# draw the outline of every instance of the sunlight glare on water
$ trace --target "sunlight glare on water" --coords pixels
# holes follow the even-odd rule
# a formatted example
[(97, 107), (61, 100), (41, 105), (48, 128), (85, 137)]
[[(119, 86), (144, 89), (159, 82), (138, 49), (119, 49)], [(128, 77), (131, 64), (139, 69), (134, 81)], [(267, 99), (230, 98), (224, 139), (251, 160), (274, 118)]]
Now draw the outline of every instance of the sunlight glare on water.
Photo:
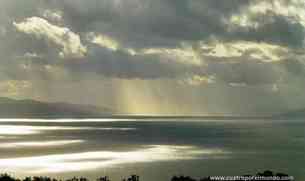
[(49, 141), (37, 142), (33, 141), (25, 142), (14, 142), (2, 143), (0, 146), (0, 148), (15, 148), (32, 147), (45, 147), (58, 146), (62, 146), (71, 144), (82, 143), (85, 141), (83, 140), (61, 140), (57, 141)]
[(104, 127), (99, 128), (93, 127), (89, 127), (63, 126), (32, 126), (14, 125), (0, 125), (0, 135), (23, 135), (38, 134), (44, 131), (48, 131), (65, 130), (115, 130), (126, 131), (135, 130), (135, 128), (124, 128)]
[(208, 149), (204, 150), (191, 146), (181, 146), (159, 145), (154, 145), (150, 147), (133, 151), (128, 151), (124, 152), (120, 151), (104, 151), (86, 152), (67, 154), (62, 154), (39, 156), (15, 158), (0, 159), (0, 167), (5, 168), (10, 171), (16, 171), (24, 173), (57, 173), (62, 172), (73, 171), (90, 170), (105, 167), (109, 167), (122, 164), (142, 162), (153, 162), (162, 161), (194, 159), (201, 157), (213, 155), (223, 155), (229, 153), (218, 149)]
[(125, 122), (138, 121), (135, 119), (120, 119), (106, 118), (102, 118), (100, 119), (48, 119), (50, 120), (46, 119), (0, 119), (0, 123), (3, 122), (17, 122), (28, 123), (26, 122), (33, 123), (43, 123), (47, 122), (58, 123), (64, 123), (87, 122)]

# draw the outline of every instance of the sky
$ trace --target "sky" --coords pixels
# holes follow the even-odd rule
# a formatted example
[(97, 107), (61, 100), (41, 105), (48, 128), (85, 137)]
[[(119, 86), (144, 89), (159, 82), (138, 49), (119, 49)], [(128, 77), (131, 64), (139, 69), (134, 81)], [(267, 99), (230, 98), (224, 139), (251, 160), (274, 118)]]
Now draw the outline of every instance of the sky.
[(0, 96), (18, 99), (31, 99), (49, 102), (64, 102), (78, 104), (87, 104), (105, 107), (127, 114), (166, 115), (252, 115), (259, 116), (276, 114), (305, 108), (305, 55), (304, 51), (305, 23), (305, 0), (299, 0), (170, 0), (0, 0)]

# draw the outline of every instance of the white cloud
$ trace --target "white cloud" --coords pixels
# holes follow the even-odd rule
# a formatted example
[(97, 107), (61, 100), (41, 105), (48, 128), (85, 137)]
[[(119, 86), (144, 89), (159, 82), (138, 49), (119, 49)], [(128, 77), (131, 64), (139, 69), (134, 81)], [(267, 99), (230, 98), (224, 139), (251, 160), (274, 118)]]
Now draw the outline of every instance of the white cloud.
[(124, 47), (120, 42), (111, 37), (101, 33), (97, 33), (91, 32), (87, 34), (87, 40), (99, 46), (107, 49), (111, 51), (115, 51), (122, 50), (130, 55), (135, 56), (140, 55), (138, 56), (151, 55), (157, 55), (161, 57), (163, 59), (171, 62), (175, 62), (184, 64), (197, 65), (199, 66), (203, 64), (203, 62), (199, 53), (195, 50), (194, 49), (191, 44), (183, 43), (175, 48), (162, 48), (164, 47), (156, 48), (149, 48), (137, 49), (128, 47)]
[(215, 81), (215, 76), (205, 76), (197, 75), (193, 75), (185, 79), (179, 81), (180, 84), (184, 84), (192, 86), (198, 86), (208, 84), (215, 83), (216, 79)]
[(31, 17), (20, 23), (16, 23), (16, 22), (13, 23), (16, 28), (20, 31), (25, 33), (34, 35), (39, 39), (46, 39), (51, 42), (57, 45), (62, 47), (62, 51), (59, 53), (60, 57), (65, 58), (81, 58), (85, 56), (87, 52), (87, 48), (81, 43), (80, 36), (73, 32), (69, 29), (64, 27), (60, 27), (52, 24), (50, 23), (46, 20), (42, 18), (36, 17)]
[(305, 25), (305, 14), (304, 10), (305, 6), (305, 1), (301, 0), (292, 0), (288, 2), (286, 1), (288, 0), (269, 0), (267, 1), (259, 1), (242, 10), (242, 12), (236, 13), (231, 16), (229, 22), (233, 24), (234, 25), (236, 25), (244, 27), (255, 27), (259, 26), (259, 22), (252, 18), (256, 15), (262, 15), (267, 14), (270, 12), (274, 13), (274, 14), (283, 16), (288, 17), (292, 20), (296, 22), (300, 22), (304, 27)]
[(103, 34), (98, 34), (91, 32), (89, 34), (88, 32), (87, 38), (90, 42), (96, 44), (100, 46), (108, 49), (112, 51), (117, 51), (120, 47), (120, 46), (119, 42), (108, 36)]
[(169, 60), (173, 60), (177, 61), (181, 63), (195, 65), (199, 65), (197, 66), (203, 65), (203, 63), (201, 55), (189, 45), (183, 44), (183, 46), (182, 47), (172, 48), (152, 48), (144, 49), (140, 50), (138, 54), (147, 55), (151, 55), (156, 54), (168, 59)]
[(288, 48), (273, 44), (265, 43), (261, 43), (245, 41), (230, 42), (226, 42), (214, 41), (216, 42), (208, 43), (201, 43), (201, 49), (203, 50), (207, 50), (209, 51), (205, 55), (221, 58), (235, 58), (240, 57), (245, 55), (251, 58), (256, 59), (262, 62), (274, 62), (283, 60), (284, 56), (289, 54), (289, 50)]

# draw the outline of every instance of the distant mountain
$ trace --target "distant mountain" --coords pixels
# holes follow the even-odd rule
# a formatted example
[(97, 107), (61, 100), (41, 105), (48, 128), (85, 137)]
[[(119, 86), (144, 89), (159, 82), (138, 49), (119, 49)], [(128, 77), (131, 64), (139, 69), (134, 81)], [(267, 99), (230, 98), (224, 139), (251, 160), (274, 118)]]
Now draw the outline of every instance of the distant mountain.
[(292, 111), (285, 113), (277, 115), (276, 115), (273, 117), (280, 118), (290, 118), (292, 119), (305, 118), (305, 109), (301, 109), (301, 110)]
[(0, 97), (0, 118), (90, 118), (108, 116), (112, 115), (114, 113), (110, 109), (104, 108), (88, 105), (83, 105), (64, 103), (51, 103), (43, 102), (32, 100), (18, 100), (7, 98)]

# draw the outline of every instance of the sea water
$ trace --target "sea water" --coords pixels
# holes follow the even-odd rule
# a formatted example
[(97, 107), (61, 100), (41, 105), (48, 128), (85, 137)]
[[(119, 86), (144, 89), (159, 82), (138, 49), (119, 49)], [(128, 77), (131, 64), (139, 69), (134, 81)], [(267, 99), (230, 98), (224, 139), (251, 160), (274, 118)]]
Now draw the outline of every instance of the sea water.
[(90, 179), (95, 179), (100, 176), (108, 175), (113, 180), (119, 180), (132, 174), (140, 175), (140, 179), (145, 181), (168, 180), (175, 175), (187, 175), (197, 178), (210, 175), (237, 175), (254, 174), (268, 169), (273, 171), (286, 173), (293, 176), (298, 180), (305, 180), (305, 120), (265, 120), (259, 119), (239, 120), (225, 119), (219, 120), (193, 119), (189, 118), (173, 119), (95, 119), (91, 120), (81, 119), (42, 120), (34, 119), (0, 119), (0, 170), (11, 174), (16, 177), (35, 176), (48, 176), (65, 179), (75, 176), (84, 176)]

